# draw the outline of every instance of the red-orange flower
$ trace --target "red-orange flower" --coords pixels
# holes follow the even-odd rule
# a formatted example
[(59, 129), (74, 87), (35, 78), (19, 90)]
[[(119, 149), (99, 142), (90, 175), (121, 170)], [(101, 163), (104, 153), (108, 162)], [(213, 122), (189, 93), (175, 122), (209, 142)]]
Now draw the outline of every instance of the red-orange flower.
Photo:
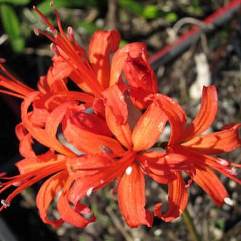
[[(41, 77), (38, 84), (38, 91), (33, 90), (16, 79), (0, 64), (2, 72), (0, 79), (1, 92), (23, 99), (21, 110), (21, 122), (15, 130), (20, 141), (20, 152), (24, 158), (16, 164), (21, 174), (3, 183), (0, 193), (12, 186), (17, 185), (17, 189), (3, 201), (3, 208), (8, 206), (14, 197), (23, 190), (43, 178), (49, 177), (38, 193), (37, 204), (43, 221), (56, 227), (64, 221), (68, 222), (78, 227), (83, 227), (95, 218), (87, 219), (83, 215), (90, 212), (87, 207), (79, 203), (82, 191), (84, 197), (92, 187), (77, 192), (76, 190), (86, 183), (96, 181), (100, 187), (119, 176), (133, 160), (135, 155), (133, 151), (129, 151), (116, 140), (107, 126), (104, 118), (104, 97), (103, 93), (108, 87), (122, 81), (122, 71), (126, 68), (126, 79), (129, 85), (132, 101), (143, 109), (147, 104), (142, 98), (156, 92), (156, 79), (147, 61), (147, 56), (145, 45), (140, 43), (129, 44), (117, 51), (119, 43), (119, 34), (115, 31), (97, 31), (91, 39), (88, 57), (74, 39), (73, 31), (69, 27), (67, 35), (63, 32), (58, 15), (56, 12), (59, 33), (40, 12), (36, 10), (49, 27), (54, 36), (46, 34), (53, 42), (52, 48), (55, 53), (53, 63), (46, 76)], [(58, 221), (49, 220), (47, 210), (50, 204), (60, 192), (62, 194), (56, 203), (61, 217)], [(32, 147), (34, 141), (38, 142), (50, 150), (42, 155), (36, 155)], [(82, 91), (71, 91), (66, 87), (69, 80), (73, 80)], [(106, 173), (98, 172), (105, 167), (110, 175), (106, 178)], [(71, 124), (78, 127), (76, 133), (70, 128)], [(93, 109), (87, 110), (91, 106), (100, 114), (90, 113)], [(77, 133), (80, 138), (77, 144), (74, 140)], [(135, 79), (128, 76), (128, 72), (136, 75)], [(150, 217), (147, 221), (141, 223), (151, 224)], [(61, 139), (61, 131), (61, 127), (65, 139)], [(99, 178), (104, 174), (104, 182)], [(115, 52), (110, 63), (110, 56)], [(79, 180), (84, 180), (82, 185)], [(118, 117), (118, 112), (114, 112)], [(139, 91), (140, 96), (136, 95)], [(89, 177), (95, 175), (95, 178)]]
[[(230, 178), (240, 184), (241, 184), (241, 180), (236, 176), (233, 170), (234, 167), (240, 167), (240, 165), (228, 161), (214, 156), (214, 155), (235, 150), (241, 146), (240, 130), (241, 124), (234, 124), (226, 126), (220, 131), (208, 134), (203, 134), (211, 125), (215, 118), (217, 112), (218, 104), (216, 88), (213, 85), (208, 87), (204, 87), (203, 92), (201, 106), (199, 111), (195, 119), (190, 124), (186, 124), (186, 117), (185, 113), (177, 103), (170, 99), (161, 95), (156, 95), (154, 98), (158, 103), (167, 116), (171, 127), (171, 133), (169, 141), (166, 148), (167, 155), (164, 157), (159, 159), (158, 164), (166, 163), (170, 169), (176, 170), (180, 173), (185, 173), (189, 175), (193, 181), (197, 183), (202, 189), (208, 193), (217, 205), (221, 205), (225, 202), (229, 202), (227, 191), (213, 171), (217, 171)], [(160, 216), (160, 207), (156, 205), (155, 214)], [(176, 191), (175, 196), (183, 195)], [(176, 155), (176, 159), (171, 158)], [(181, 203), (177, 205), (181, 208)]]
[[(130, 227), (136, 227), (143, 224), (151, 227), (153, 217), (152, 212), (145, 208), (146, 203), (145, 198), (145, 175), (149, 176), (154, 180), (161, 184), (168, 184), (169, 190), (169, 210), (161, 215), (161, 218), (166, 221), (171, 221), (173, 213), (180, 215), (186, 206), (187, 202), (187, 190), (180, 174), (175, 170), (173, 171), (169, 169), (168, 165), (163, 164), (159, 165), (157, 155), (162, 158), (166, 153), (157, 153), (151, 149), (157, 142), (167, 122), (167, 118), (157, 102), (150, 102), (143, 114), (140, 111), (129, 99), (128, 101), (129, 96), (126, 91), (122, 92), (117, 84), (104, 91), (105, 101), (105, 109), (106, 121), (108, 126), (115, 138), (108, 132), (100, 134), (98, 130), (94, 133), (89, 130), (83, 129), (83, 125), (78, 119), (79, 113), (74, 111), (68, 115), (63, 123), (63, 134), (66, 140), (74, 146), (80, 151), (94, 155), (106, 154), (114, 160), (103, 168), (96, 168), (95, 165), (89, 169), (82, 164), (77, 166), (73, 163), (71, 176), (75, 181), (73, 188), (70, 192), (70, 198), (73, 203), (77, 203), (81, 199), (87, 194), (89, 190), (96, 191), (114, 180), (118, 181), (117, 193), (120, 210), (127, 223)], [(90, 170), (95, 171), (94, 175), (89, 173)], [(173, 155), (174, 158), (179, 155)], [(177, 209), (180, 204), (181, 208)]]
[[(186, 125), (186, 114), (180, 106), (170, 98), (157, 93), (157, 83), (156, 78), (148, 62), (145, 46), (140, 43), (127, 44), (124, 48), (118, 49), (120, 37), (117, 31), (97, 31), (91, 39), (88, 54), (77, 43), (72, 29), (68, 28), (67, 34), (63, 31), (58, 14), (56, 11), (58, 31), (37, 8), (36, 11), (48, 26), (51, 33), (39, 31), (53, 42), (52, 49), (55, 53), (47, 75), (40, 78), (37, 92), (17, 80), (0, 64), (3, 75), (0, 75), (0, 91), (23, 99), (21, 110), (21, 122), (15, 129), (20, 142), (20, 152), (24, 159), (16, 164), (21, 174), (5, 180), (0, 188), (0, 194), (13, 185), (17, 187), (2, 203), (6, 208), (14, 197), (26, 188), (44, 178), (48, 178), (37, 193), (37, 204), (42, 220), (55, 227), (66, 221), (77, 227), (83, 227), (95, 220), (94, 216), (88, 217), (91, 212), (87, 206), (82, 203), (82, 199), (113, 181), (117, 180), (117, 193), (120, 210), (129, 227), (136, 227), (143, 224), (151, 227), (154, 213), (146, 208), (145, 189), (145, 174), (157, 182), (168, 186), (168, 209), (165, 213), (161, 211), (161, 203), (155, 205), (154, 214), (165, 221), (170, 221), (180, 216), (187, 204), (188, 198), (187, 186), (181, 174), (186, 173), (210, 195), (217, 204), (222, 204), (228, 197), (226, 190), (214, 173), (212, 169), (216, 170), (236, 181), (241, 182), (232, 172), (232, 166), (240, 166), (210, 155), (231, 151), (239, 147), (241, 142), (238, 132), (241, 124), (228, 126), (221, 131), (211, 134), (201, 135), (213, 122), (217, 109), (217, 96), (215, 86), (204, 88), (201, 109), (191, 124)], [(159, 138), (168, 121), (171, 127), (170, 138), (164, 150), (155, 149), (159, 144)], [(52, 202), (56, 203), (60, 216), (59, 220), (51, 220), (48, 215), (48, 208)], [(45, 154), (37, 155), (31, 146), (35, 140), (49, 149)], [(74, 91), (68, 89), (68, 81), (72, 81), (82, 90)]]

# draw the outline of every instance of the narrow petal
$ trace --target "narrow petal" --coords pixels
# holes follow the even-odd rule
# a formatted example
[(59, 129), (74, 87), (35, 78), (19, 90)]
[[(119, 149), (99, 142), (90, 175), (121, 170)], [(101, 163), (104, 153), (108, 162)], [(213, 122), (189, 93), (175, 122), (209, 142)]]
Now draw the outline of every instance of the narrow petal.
[(43, 222), (51, 225), (55, 228), (59, 227), (63, 222), (63, 220), (62, 219), (56, 220), (50, 220), (48, 217), (48, 210), (55, 197), (57, 196), (59, 191), (62, 189), (67, 176), (65, 172), (61, 172), (51, 177), (46, 181), (44, 183), (41, 187), (37, 195), (36, 200), (36, 204), (39, 210), (39, 214)]
[[(95, 217), (88, 219), (81, 215), (81, 214), (80, 210), (75, 210), (74, 207), (72, 207), (68, 199), (68, 192), (66, 191), (62, 193), (57, 203), (57, 208), (62, 219), (66, 222), (74, 226), (79, 228), (83, 228), (93, 221), (95, 221)], [(81, 211), (85, 208), (87, 207), (83, 205)]]
[(120, 81), (121, 75), (122, 74), (125, 63), (127, 60), (128, 56), (135, 57), (139, 56), (146, 49), (145, 44), (136, 42), (137, 43), (131, 43), (126, 45), (122, 48), (116, 51), (113, 56), (112, 59), (111, 71), (110, 76), (110, 86), (117, 84)]
[(26, 158), (29, 157), (34, 157), (36, 156), (32, 148), (32, 145), (33, 141), (31, 135), (28, 133), (27, 132), (23, 126), (22, 123), (21, 123), (16, 126), (15, 131), (17, 136), (20, 141), (19, 147), (19, 151), (22, 156)]
[(71, 189), (69, 194), (69, 198), (75, 206), (82, 198), (91, 194), (92, 192), (104, 187), (105, 186), (115, 179), (118, 178), (133, 161), (135, 153), (129, 153), (129, 152), (124, 154), (122, 159), (116, 161), (112, 164), (107, 163), (107, 165), (101, 168), (100, 167), (98, 163), (97, 165), (99, 167), (95, 168), (87, 165), (87, 167), (79, 168), (78, 167), (78, 171), (71, 173), (71, 178), (75, 181)]
[(118, 32), (114, 30), (110, 31), (96, 31), (92, 37), (90, 42), (88, 55), (89, 53), (89, 60), (91, 64), (97, 75), (97, 79), (100, 84), (105, 88), (107, 88), (109, 84), (110, 74), (110, 55), (115, 52), (118, 48), (120, 40), (120, 36)]
[(133, 164), (128, 167), (130, 171), (128, 174), (127, 169), (123, 175), (120, 179), (118, 186), (118, 197), (119, 207), (122, 214), (125, 220), (130, 227), (137, 227), (143, 224), (148, 226), (148, 227), (152, 226), (152, 217), (149, 211), (145, 209), (145, 184), (144, 175), (141, 171), (137, 164)]
[(184, 128), (185, 128), (186, 122), (186, 115), (184, 111), (178, 103), (172, 99), (167, 96), (159, 94), (153, 96), (154, 101), (157, 101), (161, 109), (166, 115), (170, 123), (171, 129), (171, 133), (169, 141), (169, 145), (179, 142), (182, 137)]
[(132, 136), (133, 145), (134, 145), (133, 149), (136, 151), (145, 150), (149, 148), (154, 145), (157, 140), (159, 139), (160, 135), (164, 128), (166, 123), (167, 119), (166, 115), (162, 111), (157, 103), (153, 102), (148, 108), (138, 121), (133, 131)]
[(187, 205), (188, 199), (188, 193), (185, 184), (181, 175), (182, 174), (176, 173), (176, 179), (175, 179), (168, 184), (168, 211), (164, 213), (162, 213), (161, 208), (161, 204), (157, 204), (154, 209), (154, 214), (166, 222), (169, 222), (177, 218), (182, 214), (185, 209)]
[(159, 163), (162, 159), (163, 161), (166, 154), (165, 152), (161, 153), (153, 152), (149, 152), (147, 153), (143, 153), (142, 155), (138, 155), (137, 158), (138, 161), (140, 161), (140, 165), (144, 173), (149, 176), (155, 181), (160, 184), (166, 184), (168, 183), (175, 178), (175, 175), (171, 171), (170, 167), (163, 162), (160, 165)]
[(21, 174), (27, 173), (41, 169), (41, 168), (49, 166), (51, 164), (55, 164), (53, 163), (60, 160), (60, 156), (58, 157), (54, 152), (50, 151), (49, 151), (45, 153), (37, 156), (37, 155), (30, 157), (28, 157), (19, 161), (15, 164)]
[(132, 57), (129, 55), (125, 63), (124, 68), (124, 73), (126, 78), (128, 82), (128, 86), (130, 87), (130, 95), (134, 103), (137, 104), (137, 107), (142, 108), (146, 107), (147, 102), (146, 101), (146, 97), (157, 92), (157, 80), (153, 70), (148, 62), (147, 58), (147, 54), (145, 50), (143, 49), (142, 53), (141, 53), (136, 57)]
[(65, 139), (80, 151), (90, 154), (102, 154), (106, 152), (109, 152), (110, 154), (119, 155), (124, 152), (123, 148), (122, 147), (117, 140), (114, 139), (110, 137), (103, 135), (96, 134), (92, 132), (82, 128), (77, 125), (69, 118), (64, 121), (62, 125), (62, 129)]
[(109, 106), (106, 106), (105, 112), (106, 114), (106, 122), (109, 128), (115, 136), (120, 142), (120, 143), (128, 149), (129, 149), (132, 147), (131, 134), (130, 126), (129, 126), (128, 122), (123, 124), (119, 123), (114, 114), (112, 110)]
[(218, 102), (217, 91), (215, 86), (210, 86), (206, 87), (203, 87), (203, 91), (202, 95), (201, 106), (199, 111), (195, 118), (187, 127), (185, 131), (185, 133), (183, 137), (184, 140), (187, 140), (195, 136), (200, 134), (209, 128), (213, 122), (216, 116), (218, 106)]
[(227, 128), (220, 131), (205, 135), (206, 136), (195, 137), (192, 139), (186, 142), (182, 143), (182, 146), (188, 147), (192, 150), (200, 152), (204, 154), (216, 154), (226, 152), (230, 152), (240, 147), (241, 145), (240, 130), (241, 124), (235, 124)]
[[(22, 121), (24, 126), (34, 138), (42, 144), (48, 147), (52, 148), (57, 151), (68, 156), (73, 156), (73, 153), (71, 152), (58, 142), (55, 137), (58, 125), (58, 121), (54, 121), (55, 111), (49, 119), (50, 123), (48, 123), (49, 135), (44, 129), (34, 126), (30, 120), (29, 117), (28, 109), (32, 103), (36, 98), (39, 94), (38, 92), (34, 92), (27, 97), (26, 97), (22, 104), (21, 108), (22, 116)], [(59, 108), (63, 109), (62, 110), (62, 112), (60, 111), (62, 113), (66, 111), (67, 107), (67, 105), (65, 105)], [(59, 120), (59, 118), (56, 119)], [(53, 130), (50, 129), (53, 128)]]
[(217, 205), (219, 206), (223, 204), (226, 197), (228, 197), (228, 194), (225, 188), (213, 171), (212, 171), (208, 168), (205, 168), (201, 169), (196, 169), (195, 174), (192, 175), (192, 179), (206, 192), (207, 192), (216, 204)]
[(118, 85), (113, 85), (104, 92), (103, 94), (105, 98), (105, 106), (109, 107), (114, 115), (116, 119), (119, 124), (124, 124), (127, 122), (128, 114), (128, 110), (127, 105), (125, 101), (125, 97)]
[(87, 154), (89, 155), (84, 155), (79, 157), (73, 158), (69, 158), (66, 162), (69, 174), (83, 171), (83, 173), (84, 175), (87, 169), (88, 169), (90, 173), (92, 168), (93, 172), (98, 172), (101, 168), (105, 168), (114, 164), (114, 160), (108, 155), (93, 155)]
[(72, 108), (66, 113), (65, 118), (66, 119), (71, 119), (71, 122), (75, 125), (82, 129), (84, 129), (93, 133), (101, 135), (112, 136), (112, 134), (107, 125), (105, 119), (93, 113), (87, 113), (88, 109), (83, 108), (83, 106), (75, 106)]

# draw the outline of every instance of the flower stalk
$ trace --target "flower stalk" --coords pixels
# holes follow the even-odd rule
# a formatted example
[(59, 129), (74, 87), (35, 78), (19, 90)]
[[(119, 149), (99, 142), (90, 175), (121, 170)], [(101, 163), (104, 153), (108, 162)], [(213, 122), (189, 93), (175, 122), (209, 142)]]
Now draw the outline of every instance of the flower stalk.
[(185, 208), (187, 209), (183, 212), (182, 217), (184, 224), (185, 224), (191, 239), (191, 241), (202, 241), (202, 240), (195, 226), (194, 221), (192, 217), (189, 212), (188, 208)]

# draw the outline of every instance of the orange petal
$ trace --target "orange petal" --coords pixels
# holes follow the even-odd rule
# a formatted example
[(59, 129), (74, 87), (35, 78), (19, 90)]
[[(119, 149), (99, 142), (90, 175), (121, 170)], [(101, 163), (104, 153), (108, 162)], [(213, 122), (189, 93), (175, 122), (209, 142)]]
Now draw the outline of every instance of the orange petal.
[(125, 220), (130, 227), (137, 227), (143, 224), (148, 226), (148, 227), (152, 226), (152, 216), (149, 211), (145, 209), (145, 184), (144, 175), (141, 171), (137, 164), (133, 164), (128, 167), (123, 175), (120, 179), (118, 186), (118, 197), (119, 207), (122, 214)]
[[(37, 92), (33, 92), (33, 93), (27, 96), (23, 102), (21, 108), (22, 118), (22, 122), (24, 126), (28, 131), (37, 141), (46, 146), (52, 148), (57, 151), (68, 156), (73, 156), (73, 153), (71, 152), (57, 141), (56, 136), (57, 130), (59, 123), (59, 122), (63, 117), (63, 115), (67, 109), (68, 105), (69, 104), (65, 104), (63, 105), (58, 107), (58, 109), (54, 112), (53, 112), (49, 118), (47, 123), (48, 127), (48, 131), (45, 130), (41, 128), (34, 126), (30, 120), (29, 116), (28, 109), (32, 103), (37, 97), (40, 94)], [(55, 116), (59, 114), (61, 115), (59, 116)]]
[(16, 126), (15, 131), (18, 138), (20, 140), (19, 149), (20, 154), (24, 157), (34, 157), (36, 156), (32, 148), (32, 145), (33, 141), (31, 136), (25, 129), (22, 124), (23, 123), (21, 123)]
[(113, 52), (117, 50), (119, 45), (120, 40), (120, 36), (118, 32), (114, 30), (110, 31), (96, 31), (92, 37), (90, 42), (89, 49), (89, 60), (91, 64), (97, 75), (97, 79), (100, 84), (105, 88), (107, 88), (109, 84), (110, 72), (110, 56)]
[(181, 145), (200, 152), (204, 154), (216, 154), (226, 152), (230, 152), (240, 147), (241, 145), (241, 140), (239, 132), (240, 130), (241, 124), (235, 124), (233, 125), (220, 131), (205, 135), (206, 136), (195, 137), (192, 139), (184, 143)]
[(171, 133), (169, 141), (169, 145), (179, 142), (183, 135), (183, 131), (185, 127), (186, 123), (186, 115), (184, 111), (178, 103), (172, 99), (167, 96), (159, 94), (158, 94), (153, 97), (154, 101), (157, 101), (160, 106), (161, 110), (165, 113), (171, 126)]
[(39, 214), (43, 222), (51, 225), (55, 228), (59, 227), (63, 222), (63, 220), (62, 219), (54, 220), (50, 220), (48, 217), (48, 210), (50, 206), (50, 205), (54, 200), (54, 199), (58, 194), (58, 192), (62, 189), (67, 176), (65, 172), (61, 172), (51, 177), (46, 181), (44, 183), (41, 187), (37, 195), (36, 200), (36, 204), (39, 210)]
[(144, 50), (136, 57), (132, 57), (129, 55), (124, 65), (124, 70), (125, 76), (128, 82), (128, 86), (130, 86), (130, 92), (131, 96), (134, 101), (134, 103), (137, 103), (137, 106), (143, 108), (146, 106), (146, 102), (145, 97), (146, 97), (151, 94), (153, 94), (157, 92), (157, 80), (155, 75), (147, 59), (147, 54), (145, 50)]
[(75, 125), (82, 129), (89, 131), (95, 134), (110, 136), (112, 136), (112, 134), (107, 125), (105, 119), (93, 113), (86, 113), (87, 111), (87, 109), (86, 109), (81, 106), (77, 106), (72, 108), (66, 113), (65, 118), (66, 119), (71, 119), (71, 122)]
[(107, 136), (101, 135), (96, 134), (90, 131), (83, 129), (76, 125), (70, 120), (72, 119), (66, 119), (62, 127), (63, 134), (67, 141), (80, 151), (90, 154), (99, 154), (107, 152), (112, 153), (115, 155), (119, 155), (124, 152), (123, 148), (121, 146), (118, 141), (114, 139)]
[(139, 54), (141, 54), (146, 49), (145, 44), (136, 42), (137, 43), (131, 43), (126, 45), (122, 48), (116, 51), (113, 56), (112, 59), (111, 69), (110, 78), (110, 86), (114, 85), (118, 83), (121, 77), (121, 75), (123, 71), (124, 65), (128, 57), (128, 56), (135, 57), (139, 56)]
[(204, 168), (202, 169), (196, 169), (195, 173), (192, 175), (192, 179), (206, 192), (207, 192), (216, 204), (217, 205), (219, 206), (223, 204), (224, 203), (224, 199), (228, 197), (228, 194), (225, 188), (213, 171), (212, 171), (208, 168)]
[(133, 149), (136, 151), (145, 150), (149, 148), (154, 145), (157, 140), (159, 139), (160, 135), (164, 128), (167, 120), (166, 116), (160, 108), (158, 104), (154, 102), (153, 103), (149, 105), (148, 109), (145, 112), (139, 119), (133, 131), (132, 136), (133, 145), (134, 145)]
[(114, 115), (118, 124), (125, 124), (127, 121), (128, 115), (128, 111), (127, 104), (125, 101), (125, 97), (118, 85), (114, 85), (110, 87), (109, 87), (103, 94), (105, 98), (105, 106), (109, 107)]
[(117, 120), (113, 113), (112, 109), (108, 106), (107, 105), (105, 110), (106, 116), (106, 122), (108, 126), (117, 139), (121, 142), (120, 143), (128, 149), (130, 149), (132, 145), (131, 138), (131, 132), (130, 127), (128, 123), (120, 124)]
[(162, 184), (166, 184), (168, 183), (175, 178), (175, 176), (171, 171), (169, 166), (164, 162), (161, 160), (165, 160), (164, 158), (166, 154), (165, 152), (159, 152), (151, 151), (137, 156), (137, 160), (139, 160), (143, 171), (144, 171), (146, 175), (150, 176), (152, 179), (158, 183)]
[(217, 91), (215, 86), (211, 86), (205, 87), (204, 85), (202, 95), (201, 106), (199, 111), (195, 118), (187, 127), (183, 136), (183, 140), (187, 140), (195, 136), (200, 134), (209, 128), (213, 122), (215, 118), (217, 112), (218, 106), (218, 102)]
[(90, 223), (94, 221), (95, 221), (95, 217), (88, 219), (81, 215), (81, 212), (87, 206), (82, 205), (82, 210), (76, 210), (71, 206), (69, 201), (68, 198), (68, 192), (66, 191), (62, 193), (57, 203), (57, 208), (62, 219), (66, 222), (76, 227), (83, 228)]
[(53, 151), (49, 151), (41, 155), (37, 155), (23, 159), (17, 162), (16, 165), (18, 169), (21, 174), (28, 173), (37, 170), (41, 169), (41, 168), (49, 166), (50, 164), (54, 164), (54, 162), (59, 160), (55, 153), (51, 152)]
[(84, 167), (77, 172), (71, 174), (71, 178), (74, 180), (74, 184), (70, 191), (69, 196), (70, 199), (73, 204), (78, 204), (79, 200), (88, 195), (93, 191), (97, 190), (105, 186), (112, 181), (120, 176), (124, 171), (133, 161), (135, 153), (131, 152), (128, 152), (122, 155), (124, 157), (110, 165), (108, 162), (105, 167), (99, 168), (94, 168), (90, 166)]
[(166, 222), (169, 222), (177, 218), (182, 214), (185, 209), (187, 205), (188, 199), (188, 193), (185, 184), (181, 175), (182, 174), (176, 173), (176, 179), (175, 179), (168, 184), (168, 211), (164, 213), (162, 213), (161, 208), (161, 204), (156, 204), (154, 210), (154, 214)]
[(94, 173), (95, 172), (99, 171), (99, 169), (108, 167), (109, 166), (112, 164), (114, 164), (114, 161), (110, 156), (106, 155), (93, 155), (87, 154), (89, 155), (83, 155), (79, 157), (73, 158), (69, 158), (66, 162), (67, 167), (70, 174), (72, 173), (84, 171), (83, 172), (84, 175), (87, 169), (88, 169), (90, 173), (92, 169)]

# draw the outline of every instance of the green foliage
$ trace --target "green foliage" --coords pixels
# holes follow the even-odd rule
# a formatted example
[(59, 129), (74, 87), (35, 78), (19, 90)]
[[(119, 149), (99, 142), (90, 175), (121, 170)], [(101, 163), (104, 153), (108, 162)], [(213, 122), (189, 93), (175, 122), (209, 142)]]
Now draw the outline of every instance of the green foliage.
[(144, 5), (144, 3), (139, 2), (135, 0), (119, 0), (119, 3), (120, 7), (127, 11), (128, 11), (136, 15), (144, 18), (148, 20), (157, 19), (155, 18), (161, 17), (167, 21), (167, 22), (172, 23), (176, 21), (177, 21), (178, 17), (176, 13), (174, 12), (169, 12), (161, 10), (160, 6), (150, 4), (148, 5)]
[(90, 35), (92, 35), (95, 31), (99, 29), (94, 23), (89, 22), (85, 21), (81, 21), (79, 24), (79, 27), (83, 29), (84, 32)]
[[(97, 6), (97, 0), (87, 0), (89, 1), (83, 0), (55, 0), (54, 2), (55, 8), (59, 8), (64, 7), (68, 8), (75, 7), (92, 7)], [(37, 6), (42, 13), (47, 14), (53, 11), (53, 7), (50, 6), (50, 1), (48, 0), (44, 0), (46, 1), (43, 1), (39, 4)]]
[(5, 3), (15, 5), (25, 5), (30, 3), (30, 0), (0, 0), (0, 4), (3, 3)]
[(215, 226), (215, 227), (221, 230), (224, 230), (225, 225), (225, 221), (222, 219), (218, 219), (217, 221), (216, 219)]
[(154, 19), (160, 16), (160, 12), (159, 8), (155, 5), (148, 5), (144, 7), (142, 14), (143, 17), (147, 19)]
[(24, 48), (25, 43), (24, 39), (21, 35), (21, 27), (20, 29), (21, 24), (12, 6), (6, 4), (2, 4), (1, 6), (0, 4), (0, 11), (1, 19), (4, 30), (7, 34), (9, 38), (10, 43), (12, 47), (15, 52), (21, 52)]
[(172, 23), (177, 21), (178, 19), (178, 17), (176, 13), (172, 12), (167, 12), (169, 13), (164, 13), (164, 18), (167, 22)]
[(202, 8), (199, 0), (192, 0), (191, 2), (193, 3), (191, 4), (187, 7), (187, 12), (193, 15), (195, 15), (199, 16), (203, 14), (203, 10)]
[(123, 8), (134, 14), (139, 15), (141, 16), (143, 13), (144, 9), (144, 5), (134, 0), (119, 0), (119, 5)]

